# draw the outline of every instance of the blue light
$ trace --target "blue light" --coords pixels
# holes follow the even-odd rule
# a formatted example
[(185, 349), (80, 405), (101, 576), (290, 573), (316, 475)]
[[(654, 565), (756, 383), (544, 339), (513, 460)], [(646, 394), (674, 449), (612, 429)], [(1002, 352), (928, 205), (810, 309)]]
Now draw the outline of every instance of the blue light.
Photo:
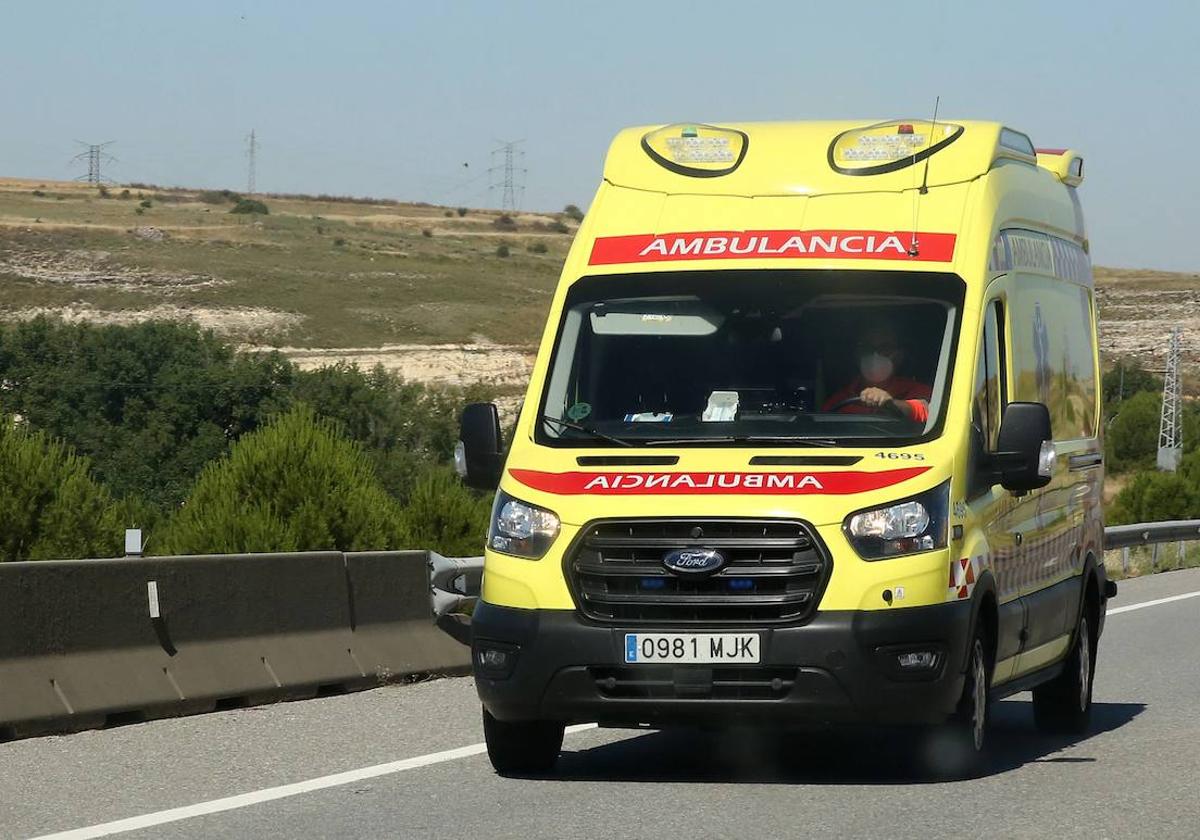
[(666, 582), (664, 578), (642, 578), (640, 581), (640, 587), (643, 589), (648, 589), (652, 590), (661, 589), (665, 586)]
[(752, 579), (744, 578), (733, 578), (728, 580), (727, 584), (729, 589), (737, 591), (740, 590), (750, 590), (754, 588), (755, 583)]

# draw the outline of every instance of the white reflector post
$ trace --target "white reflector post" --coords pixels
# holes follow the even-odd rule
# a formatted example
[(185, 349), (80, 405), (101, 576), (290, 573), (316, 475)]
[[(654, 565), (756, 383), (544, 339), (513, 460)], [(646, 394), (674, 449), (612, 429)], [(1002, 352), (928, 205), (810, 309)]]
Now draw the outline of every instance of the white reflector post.
[(140, 529), (126, 529), (125, 534), (125, 556), (141, 556), (143, 552), (142, 547), (142, 533)]

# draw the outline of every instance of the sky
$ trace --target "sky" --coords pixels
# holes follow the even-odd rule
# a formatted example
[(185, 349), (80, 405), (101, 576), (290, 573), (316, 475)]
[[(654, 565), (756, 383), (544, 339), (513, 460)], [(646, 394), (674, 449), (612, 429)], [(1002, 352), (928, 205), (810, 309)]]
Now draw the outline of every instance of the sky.
[(491, 152), (501, 141), (524, 140), (522, 209), (555, 211), (570, 203), (586, 207), (599, 181), (605, 149), (623, 125), (785, 119), (924, 118), (939, 95), (945, 119), (995, 119), (1028, 133), (1039, 146), (1077, 148), (1086, 158), (1086, 181), (1080, 189), (1096, 264), (1198, 272), (1195, 226), (1200, 215), (1200, 178), (1194, 165), (1200, 136), (1200, 4), (1194, 2), (947, 2), (791, 1), (773, 2), (436, 2), (300, 2), (71, 2), (6, 0), (0, 15), (0, 176), (67, 179), (87, 170), (71, 160), (83, 143), (113, 141), (108, 173), (116, 181), (236, 189), (246, 187), (246, 137), (253, 128), (259, 141), (257, 181), (259, 191), (362, 195), (475, 207), (500, 205), (501, 193), (489, 189)]

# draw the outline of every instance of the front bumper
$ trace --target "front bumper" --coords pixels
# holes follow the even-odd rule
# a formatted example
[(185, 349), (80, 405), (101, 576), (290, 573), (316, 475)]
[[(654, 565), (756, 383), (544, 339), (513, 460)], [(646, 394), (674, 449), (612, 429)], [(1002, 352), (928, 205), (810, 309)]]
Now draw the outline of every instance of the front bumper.
[[(471, 619), (476, 688), (485, 707), (496, 718), (509, 721), (541, 719), (621, 725), (755, 722), (802, 726), (819, 726), (844, 723), (891, 724), (935, 724), (951, 715), (962, 693), (963, 672), (973, 615), (970, 600), (933, 606), (874, 611), (826, 611), (801, 626), (727, 628), (617, 627), (589, 622), (571, 610), (524, 610), (479, 603)], [(633, 630), (640, 632), (761, 632), (761, 663), (726, 671), (722, 667), (625, 665), (624, 634)], [(941, 652), (940, 666), (923, 674), (900, 673), (894, 662), (898, 650), (934, 648)], [(614, 674), (641, 679), (649, 668), (655, 668), (656, 691), (613, 693)], [(480, 653), (490, 647), (505, 650), (516, 659), (499, 673), (481, 667)], [(740, 690), (737, 679), (759, 688)]]

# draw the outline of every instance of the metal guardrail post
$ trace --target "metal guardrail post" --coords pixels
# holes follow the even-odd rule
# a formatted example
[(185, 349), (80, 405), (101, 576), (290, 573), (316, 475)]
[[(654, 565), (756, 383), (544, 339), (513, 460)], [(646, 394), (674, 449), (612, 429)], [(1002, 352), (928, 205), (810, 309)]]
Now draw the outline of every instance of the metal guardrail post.
[(1125, 546), (1121, 548), (1122, 554), (1122, 571), (1127, 574), (1129, 572), (1130, 564), (1130, 546)]

